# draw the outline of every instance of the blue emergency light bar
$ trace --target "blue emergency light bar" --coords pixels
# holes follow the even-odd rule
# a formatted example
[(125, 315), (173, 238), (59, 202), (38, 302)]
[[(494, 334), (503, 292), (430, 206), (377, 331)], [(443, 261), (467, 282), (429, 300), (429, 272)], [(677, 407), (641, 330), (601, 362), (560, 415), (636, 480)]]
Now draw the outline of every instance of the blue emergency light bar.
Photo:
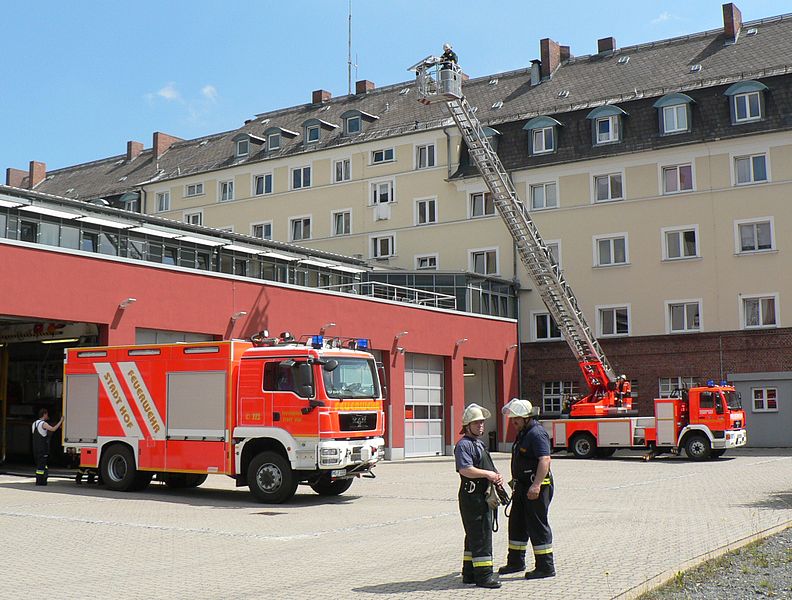
[(708, 379), (706, 383), (707, 387), (714, 387), (715, 385), (715, 381), (711, 379)]
[(323, 336), (321, 335), (315, 335), (311, 337), (311, 346), (316, 349), (320, 349), (323, 348), (324, 343)]
[(368, 349), (369, 343), (368, 339), (357, 339), (356, 341), (356, 345), (357, 349), (365, 350)]

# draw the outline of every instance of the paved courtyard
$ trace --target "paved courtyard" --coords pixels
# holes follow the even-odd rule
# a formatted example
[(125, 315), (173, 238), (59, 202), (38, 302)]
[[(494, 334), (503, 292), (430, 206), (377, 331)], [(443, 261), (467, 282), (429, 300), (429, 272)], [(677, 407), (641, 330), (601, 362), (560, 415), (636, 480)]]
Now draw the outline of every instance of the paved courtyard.
[[(556, 454), (552, 465), (558, 487), (551, 511), (558, 577), (529, 583), (519, 575), (508, 576), (501, 591), (481, 590), (461, 583), (462, 529), (456, 506), (457, 477), (450, 457), (380, 464), (375, 480), (358, 480), (344, 496), (325, 500), (302, 486), (292, 502), (285, 505), (262, 505), (252, 502), (246, 488), (235, 489), (230, 479), (214, 475), (197, 490), (173, 491), (156, 485), (141, 493), (118, 494), (96, 486), (78, 486), (71, 480), (51, 479), (48, 488), (34, 488), (33, 479), (0, 475), (0, 529), (3, 539), (0, 596), (57, 599), (117, 598), (276, 599), (517, 598), (540, 593), (543, 599), (630, 598), (679, 570), (792, 521), (792, 450), (742, 450), (730, 453), (715, 462), (694, 463), (671, 456), (643, 464), (638, 454), (620, 452), (609, 460), (583, 461)], [(499, 531), (495, 535), (495, 563), (502, 564), (506, 551), (506, 521), (501, 512)], [(495, 455), (500, 471), (508, 473), (508, 455)]]

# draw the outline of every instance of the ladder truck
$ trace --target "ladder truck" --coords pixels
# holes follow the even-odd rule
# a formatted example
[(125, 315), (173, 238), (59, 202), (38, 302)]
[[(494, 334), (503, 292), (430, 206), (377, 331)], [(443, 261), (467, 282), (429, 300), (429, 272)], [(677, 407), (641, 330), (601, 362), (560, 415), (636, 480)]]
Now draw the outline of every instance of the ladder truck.
[(676, 453), (683, 447), (690, 458), (700, 460), (721, 454), (728, 448), (745, 445), (745, 416), (733, 387), (708, 381), (707, 387), (679, 390), (676, 398), (655, 400), (655, 417), (638, 417), (632, 405), (628, 381), (625, 376), (618, 378), (588, 324), (572, 290), (529, 214), (529, 210), (520, 198), (497, 154), (489, 143), (485, 130), (462, 92), (463, 73), (457, 65), (444, 62), (441, 58), (430, 55), (409, 68), (416, 73), (417, 100), (426, 105), (444, 103), (461, 134), (469, 153), (492, 196), (493, 202), (513, 239), (519, 256), (538, 292), (577, 360), (589, 392), (570, 406), (568, 418), (544, 422), (556, 448), (568, 448), (578, 457), (609, 456), (618, 448), (667, 449)]

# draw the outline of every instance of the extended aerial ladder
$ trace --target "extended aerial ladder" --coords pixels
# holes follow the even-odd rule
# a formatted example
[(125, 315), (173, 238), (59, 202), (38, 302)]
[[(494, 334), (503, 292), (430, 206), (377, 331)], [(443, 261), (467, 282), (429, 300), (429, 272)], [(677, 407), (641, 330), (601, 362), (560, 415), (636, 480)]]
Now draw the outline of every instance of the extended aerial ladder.
[(441, 58), (429, 56), (409, 69), (416, 72), (417, 100), (426, 105), (444, 102), (461, 133), (470, 154), (492, 196), (493, 202), (513, 238), (520, 257), (539, 294), (576, 358), (589, 388), (589, 393), (571, 406), (570, 417), (587, 417), (623, 414), (632, 409), (630, 397), (618, 398), (616, 391), (616, 376), (585, 318), (574, 294), (531, 218), (528, 209), (520, 198), (498, 156), (489, 142), (484, 128), (462, 92), (463, 74), (456, 64), (444, 63)]

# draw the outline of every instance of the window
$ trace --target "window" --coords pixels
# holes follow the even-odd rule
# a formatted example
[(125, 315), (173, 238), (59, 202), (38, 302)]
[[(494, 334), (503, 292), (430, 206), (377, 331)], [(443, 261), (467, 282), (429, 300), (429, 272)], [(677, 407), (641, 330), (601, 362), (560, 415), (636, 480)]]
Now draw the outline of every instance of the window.
[(671, 377), (667, 378), (659, 378), (659, 398), (669, 398), (674, 397), (675, 392), (678, 396), (680, 390), (688, 389), (695, 386), (695, 381), (693, 377)]
[(662, 171), (663, 175), (663, 194), (671, 194), (693, 190), (692, 165), (689, 164), (679, 165), (663, 167)]
[(22, 220), (20, 223), (19, 236), (20, 241), (36, 243), (38, 240), (38, 222)]
[(429, 168), (435, 166), (435, 144), (428, 144), (426, 145), (421, 145), (416, 147), (416, 169), (422, 169)]
[(416, 200), (416, 225), (421, 225), (437, 223), (436, 203), (435, 199)]
[(777, 388), (771, 387), (765, 388), (752, 388), (752, 412), (778, 412), (778, 405), (777, 401), (778, 397)]
[(237, 141), (236, 146), (236, 156), (239, 157), (243, 156), (247, 156), (249, 152), (249, 140), (245, 139)]
[(395, 254), (395, 239), (393, 235), (385, 235), (387, 236), (371, 237), (372, 258), (384, 258), (396, 255)]
[(351, 211), (345, 209), (345, 211), (332, 212), (332, 231), (334, 236), (347, 235), (351, 234)]
[(623, 199), (622, 175), (619, 173), (604, 175), (594, 177), (595, 187), (595, 194), (596, 202), (602, 202)]
[(320, 139), (320, 125), (311, 125), (306, 127), (305, 138), (307, 143), (317, 143)]
[(97, 252), (99, 244), (99, 238), (98, 233), (93, 232), (83, 231), (81, 236), (81, 240), (80, 249), (84, 251), (91, 252)]
[(753, 121), (761, 119), (761, 94), (757, 91), (747, 93), (734, 95), (734, 113), (736, 122), (742, 122)]
[(565, 409), (564, 405), (571, 402), (574, 397), (576, 399), (578, 391), (576, 381), (554, 381), (552, 382), (543, 382), (542, 409), (542, 413), (560, 413)]
[(552, 152), (555, 150), (554, 127), (546, 127), (532, 130), (532, 154), (539, 154)]
[(549, 313), (534, 313), (533, 317), (534, 329), (534, 339), (538, 341), (543, 340), (562, 340), (562, 335), (560, 329)]
[(619, 115), (606, 116), (608, 117), (599, 118), (595, 120), (596, 136), (596, 144), (605, 144), (619, 141)]
[(158, 192), (156, 195), (156, 202), (157, 212), (162, 212), (170, 210), (170, 191), (164, 192)]
[(387, 148), (389, 149), (378, 150), (372, 152), (372, 164), (377, 164), (386, 162), (390, 162), (394, 160), (394, 148)]
[(603, 337), (608, 336), (629, 335), (629, 306), (616, 306), (614, 307), (598, 307), (597, 311), (598, 317), (598, 335)]
[(766, 161), (766, 157), (763, 153), (758, 155), (735, 157), (735, 180), (737, 185), (749, 184), (768, 181)]
[(372, 205), (392, 202), (394, 201), (393, 190), (393, 181), (388, 181), (386, 182), (378, 182), (372, 184)]
[(742, 297), (742, 307), (743, 325), (745, 329), (760, 328), (771, 328), (776, 327), (777, 322), (776, 315), (776, 295), (770, 296)]
[(483, 249), (479, 250), (470, 251), (470, 266), (472, 271), (479, 274), (490, 275), (494, 275), (498, 273), (497, 249)]
[(556, 191), (556, 183), (543, 183), (543, 184), (530, 185), (531, 209), (534, 210), (538, 210), (552, 208), (557, 208), (558, 205)]
[(756, 252), (773, 250), (774, 246), (772, 220), (762, 220), (760, 221), (736, 222), (737, 236), (737, 249), (738, 253)]
[(185, 196), (188, 197), (200, 195), (204, 194), (204, 185), (201, 181), (201, 183), (187, 184), (185, 187)]
[(666, 260), (671, 260), (691, 258), (698, 256), (697, 238), (697, 227), (693, 226), (688, 228), (683, 228), (663, 229), (663, 258)]
[(334, 173), (333, 178), (334, 183), (338, 183), (351, 180), (351, 161), (348, 157), (334, 162), (333, 173)]
[(267, 137), (267, 150), (272, 151), (279, 150), (281, 146), (281, 138), (280, 133), (270, 133)]
[(438, 254), (434, 254), (430, 255), (416, 256), (415, 258), (416, 264), (416, 270), (436, 270), (438, 267)]
[(234, 185), (233, 181), (224, 181), (219, 183), (220, 201), (229, 201), (234, 199)]
[(345, 133), (348, 135), (355, 135), (361, 132), (361, 118), (358, 114), (354, 116), (350, 116), (345, 119)]
[(202, 212), (198, 211), (196, 212), (188, 212), (184, 213), (184, 222), (192, 225), (196, 225), (201, 226), (202, 224)]
[(701, 305), (700, 301), (682, 301), (678, 302), (667, 302), (668, 319), (669, 333), (693, 332), (701, 330), (701, 320), (700, 315), (701, 309)]
[(311, 167), (309, 166), (292, 169), (292, 189), (297, 189), (306, 188), (311, 186)]
[(273, 177), (271, 173), (256, 175), (254, 178), (254, 195), (260, 195), (271, 194), (273, 191)]
[(626, 234), (621, 234), (617, 236), (604, 238), (595, 238), (595, 266), (610, 266), (627, 264), (628, 259)]
[(300, 217), (296, 218), (290, 219), (290, 229), (291, 241), (296, 241), (307, 240), (311, 238), (311, 217)]
[(561, 244), (560, 240), (546, 240), (545, 244), (550, 252), (551, 258), (554, 264), (561, 266)]
[(310, 398), (314, 389), (313, 372), (311, 366), (303, 360), (292, 365), (278, 362), (267, 362), (264, 367), (263, 384), (263, 390), (278, 392), (292, 392), (303, 398)]
[(688, 104), (680, 104), (663, 107), (663, 133), (668, 134), (688, 131)]
[(494, 215), (495, 213), (495, 209), (491, 193), (489, 192), (485, 192), (481, 193), (474, 193), (470, 195), (470, 214), (472, 218)]
[(254, 237), (266, 240), (272, 240), (273, 230), (273, 225), (271, 221), (267, 222), (251, 224), (251, 235)]

